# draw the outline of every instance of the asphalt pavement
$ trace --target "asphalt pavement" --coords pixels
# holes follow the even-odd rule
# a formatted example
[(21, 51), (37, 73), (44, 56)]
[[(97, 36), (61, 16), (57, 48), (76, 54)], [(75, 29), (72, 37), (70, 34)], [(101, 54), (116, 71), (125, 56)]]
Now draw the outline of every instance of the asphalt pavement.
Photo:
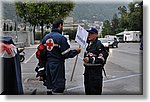
[[(118, 48), (110, 48), (109, 57), (107, 62), (105, 66), (105, 69), (107, 74), (107, 78), (104, 76), (103, 90), (102, 95), (142, 95), (143, 93), (143, 78), (142, 57), (142, 53), (139, 49), (139, 43), (120, 43)], [(38, 62), (35, 56), (35, 53), (37, 45), (33, 45), (25, 48), (26, 57), (25, 61), (21, 63), (22, 73), (22, 77), (24, 92), (27, 95), (46, 95), (46, 88), (41, 81), (38, 80), (35, 76), (36, 76), (36, 72), (34, 70)], [(66, 67), (66, 89), (64, 93), (64, 95), (85, 95), (84, 88), (84, 84), (83, 86), (84, 81), (83, 76), (84, 70), (82, 58), (83, 58), (84, 49), (82, 49), (82, 51), (79, 55), (76, 67), (72, 81), (71, 80), (71, 76), (73, 69), (75, 58), (69, 59), (67, 59), (65, 63)], [(79, 45), (76, 43), (71, 43), (71, 47), (76, 49)]]

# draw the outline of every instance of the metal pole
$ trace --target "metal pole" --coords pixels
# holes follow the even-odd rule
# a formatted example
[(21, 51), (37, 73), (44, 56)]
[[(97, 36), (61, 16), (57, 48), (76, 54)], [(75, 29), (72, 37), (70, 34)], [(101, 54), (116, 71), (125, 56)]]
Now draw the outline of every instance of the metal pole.
[(18, 27), (17, 16), (16, 17), (16, 23), (15, 21), (16, 27), (16, 42), (18, 42), (18, 37), (17, 33)]
[[(78, 56), (77, 54), (75, 61), (72, 73), (70, 81), (72, 81), (75, 69), (78, 58)], [(79, 44), (79, 49), (81, 47)]]

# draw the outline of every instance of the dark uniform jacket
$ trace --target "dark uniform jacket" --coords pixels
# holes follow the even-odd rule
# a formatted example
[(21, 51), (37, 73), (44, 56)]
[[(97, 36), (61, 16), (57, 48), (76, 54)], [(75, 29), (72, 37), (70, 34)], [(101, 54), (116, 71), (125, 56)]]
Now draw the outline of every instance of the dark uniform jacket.
[(101, 42), (101, 40), (100, 42), (97, 38), (93, 43), (88, 42), (88, 47), (87, 45), (86, 51), (84, 55), (84, 57), (88, 57), (89, 58), (89, 62), (85, 63), (84, 62), (84, 66), (104, 66), (104, 65), (106, 62), (108, 55), (109, 55), (107, 50), (106, 50)]
[(53, 92), (59, 93), (63, 93), (65, 88), (65, 80), (66, 82), (65, 75), (65, 64), (64, 66), (65, 59), (70, 58), (72, 58), (78, 54), (77, 50), (71, 50), (66, 38), (62, 35), (61, 34), (58, 29), (53, 29), (51, 33), (48, 34), (43, 38), (42, 43), (43, 44), (45, 45), (47, 50), (47, 55), (46, 53), (47, 57), (46, 69), (47, 85), (47, 89), (52, 89)]
[(21, 72), (21, 65), (19, 59), (19, 54), (15, 45), (14, 44), (14, 43), (11, 37), (2, 37), (1, 39), (0, 37), (0, 42), (1, 48), (0, 53), (0, 57), (2, 60), (3, 68), (2, 73), (3, 77), (3, 81), (2, 85), (3, 87), (2, 92), (3, 90), (2, 94), (5, 95), (19, 95), (24, 94), (23, 90)]
[(61, 35), (57, 29), (53, 29), (53, 31), (45, 36), (42, 41), (42, 44), (46, 45), (47, 49), (47, 60), (54, 61), (59, 61), (63, 62), (66, 60), (64, 59), (71, 58), (72, 58), (78, 54), (77, 51), (78, 50), (72, 50), (70, 49), (70, 45), (68, 43), (66, 38), (62, 35)]

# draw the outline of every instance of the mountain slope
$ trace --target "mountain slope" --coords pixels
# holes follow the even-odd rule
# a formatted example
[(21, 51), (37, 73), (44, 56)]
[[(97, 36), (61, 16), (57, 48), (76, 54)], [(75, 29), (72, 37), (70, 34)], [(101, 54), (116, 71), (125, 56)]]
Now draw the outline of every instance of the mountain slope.
[(108, 4), (100, 3), (89, 3), (91, 4), (85, 3), (87, 4), (83, 3), (85, 4), (76, 4), (75, 8), (74, 9), (74, 10), (71, 15), (73, 15), (73, 16), (77, 21), (77, 19), (80, 20), (84, 20), (82, 19), (87, 20), (97, 20), (102, 21), (107, 20), (111, 20), (113, 16), (116, 12), (117, 15), (118, 11), (118, 7), (121, 6), (127, 6), (127, 4), (125, 3), (119, 3), (121, 4), (117, 3), (106, 3)]
[[(76, 5), (75, 3), (75, 7), (74, 9), (71, 13), (70, 15), (74, 17), (75, 20), (99, 20), (97, 21), (111, 20), (114, 14), (117, 13), (118, 13), (118, 8), (119, 6), (123, 6), (123, 5), (127, 6), (127, 3), (106, 3), (108, 4), (100, 3), (77, 3)], [(15, 18), (15, 7), (14, 3), (10, 3), (7, 2), (3, 3), (3, 18), (6, 19), (10, 19), (14, 20)]]

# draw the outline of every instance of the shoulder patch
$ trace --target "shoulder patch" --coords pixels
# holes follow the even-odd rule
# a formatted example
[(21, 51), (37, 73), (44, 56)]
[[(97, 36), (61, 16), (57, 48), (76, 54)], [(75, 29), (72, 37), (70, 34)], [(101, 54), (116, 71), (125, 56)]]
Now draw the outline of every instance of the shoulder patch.
[(49, 38), (46, 42), (46, 46), (48, 51), (52, 51), (52, 50), (54, 46), (54, 42), (52, 38)]

